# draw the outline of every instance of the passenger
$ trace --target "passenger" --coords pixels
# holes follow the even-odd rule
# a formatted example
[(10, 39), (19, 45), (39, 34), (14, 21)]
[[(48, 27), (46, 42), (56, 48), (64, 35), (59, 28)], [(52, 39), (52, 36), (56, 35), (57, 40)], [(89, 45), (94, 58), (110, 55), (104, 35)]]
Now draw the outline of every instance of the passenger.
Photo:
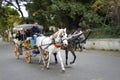
[(26, 37), (26, 32), (25, 31), (21, 31), (21, 39), (22, 41), (26, 40), (27, 36)]
[(34, 22), (34, 26), (30, 29), (30, 32), (32, 37), (35, 41), (36, 44), (36, 40), (37, 36), (41, 35), (40, 34), (40, 29), (38, 27), (38, 23), (36, 22)]
[(30, 30), (28, 29), (25, 31), (26, 37), (30, 37)]
[(22, 39), (22, 35), (20, 31), (19, 30), (16, 34), (16, 37), (14, 38), (17, 38), (20, 42)]
[[(39, 28), (38, 27), (38, 23), (36, 22), (34, 22), (34, 26), (30, 29), (30, 35), (34, 40), (33, 44), (31, 39), (31, 44), (33, 47), (36, 42), (36, 38), (39, 36), (41, 36), (41, 32)], [(34, 57), (38, 54), (40, 53), (38, 49), (34, 49), (36, 50), (32, 50), (32, 56)]]

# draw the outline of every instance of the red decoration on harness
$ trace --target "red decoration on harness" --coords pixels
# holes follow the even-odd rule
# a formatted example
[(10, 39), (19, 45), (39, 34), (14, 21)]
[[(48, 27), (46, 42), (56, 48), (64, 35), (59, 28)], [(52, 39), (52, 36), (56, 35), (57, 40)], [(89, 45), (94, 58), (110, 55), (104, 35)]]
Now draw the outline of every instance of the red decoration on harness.
[(59, 43), (55, 43), (54, 46), (57, 47), (61, 47), (63, 45)]

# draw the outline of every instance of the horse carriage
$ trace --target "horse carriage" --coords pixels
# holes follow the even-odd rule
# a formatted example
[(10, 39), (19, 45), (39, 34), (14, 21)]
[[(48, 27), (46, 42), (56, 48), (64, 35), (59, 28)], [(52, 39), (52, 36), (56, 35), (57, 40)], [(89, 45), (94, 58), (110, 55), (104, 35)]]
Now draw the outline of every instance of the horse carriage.
[[(29, 40), (27, 40), (27, 36), (25, 40), (25, 34), (26, 36), (25, 32), (26, 30), (30, 30), (34, 25), (35, 24), (21, 24), (23, 25), (19, 25), (13, 28), (14, 33), (15, 32), (14, 36), (13, 40), (14, 44), (14, 51), (16, 59), (19, 59), (20, 55), (24, 55), (22, 54), (25, 53), (25, 58), (27, 63), (30, 63), (31, 62), (31, 58), (30, 55), (31, 51), (36, 49), (38, 48), (34, 46), (35, 44), (34, 40), (33, 39)], [(22, 36), (21, 34), (21, 40), (17, 39), (16, 36), (17, 33), (15, 33), (19, 31), (20, 33), (21, 31)], [(43, 26), (39, 25), (38, 24), (38, 28), (40, 29), (41, 32), (43, 30)]]
[[(70, 62), (70, 64), (74, 63), (76, 59), (76, 56), (74, 52), (75, 51), (74, 47), (75, 39), (84, 34), (83, 33), (81, 30), (79, 33), (73, 34), (68, 36), (66, 32), (66, 28), (62, 29), (60, 29), (52, 35), (50, 36), (41, 36), (36, 39), (36, 44), (35, 42), (33, 46), (33, 42), (35, 41), (31, 40), (30, 41), (29, 43), (28, 40), (25, 40), (20, 42), (14, 41), (14, 50), (16, 58), (19, 59), (19, 57), (22, 53), (24, 49), (25, 50), (25, 54), (26, 62), (30, 63), (31, 61), (31, 54), (30, 56), (31, 50), (33, 50), (38, 49), (40, 53), (39, 63), (42, 59), (44, 67), (49, 68), (50, 60), (51, 53), (52, 54), (56, 55), (55, 56), (55, 61), (57, 64), (57, 59), (56, 54), (56, 52), (59, 58), (62, 70), (63, 71), (65, 71), (64, 65), (62, 60), (61, 53), (61, 49), (64, 49), (66, 54), (66, 65), (68, 65), (68, 61), (67, 63), (68, 57), (68, 51), (72, 51), (70, 52), (72, 53), (74, 57), (73, 61)], [(26, 27), (26, 25), (22, 26), (19, 26), (14, 28), (14, 30), (24, 30), (28, 28), (30, 29), (32, 27)], [(88, 33), (88, 36), (82, 40), (82, 42), (86, 41), (89, 35)], [(44, 28), (40, 26), (41, 31)]]
[[(52, 53), (57, 53), (60, 60), (62, 70), (65, 71), (65, 70), (62, 60), (61, 56), (60, 51), (61, 48), (60, 48), (62, 45), (67, 46), (68, 42), (67, 44), (67, 38), (66, 29), (59, 29), (57, 32), (50, 36), (38, 36), (35, 43), (34, 44), (34, 40), (30, 39), (29, 40), (25, 39), (18, 41), (20, 40), (15, 39), (13, 40), (14, 42), (14, 50), (15, 56), (18, 60), (21, 54), (22, 56), (24, 50), (25, 52), (25, 56), (26, 62), (30, 63), (31, 61), (31, 56), (30, 54), (31, 50), (35, 50), (35, 49), (39, 50), (40, 54), (39, 63), (42, 59), (44, 66), (47, 66), (45, 67), (49, 68), (50, 61), (50, 57)], [(33, 25), (34, 24), (27, 25), (29, 24), (23, 24), (25, 25), (20, 25), (12, 29), (14, 30), (23, 31), (27, 29), (30, 29)], [(37, 26), (42, 30), (44, 28), (41, 26)]]

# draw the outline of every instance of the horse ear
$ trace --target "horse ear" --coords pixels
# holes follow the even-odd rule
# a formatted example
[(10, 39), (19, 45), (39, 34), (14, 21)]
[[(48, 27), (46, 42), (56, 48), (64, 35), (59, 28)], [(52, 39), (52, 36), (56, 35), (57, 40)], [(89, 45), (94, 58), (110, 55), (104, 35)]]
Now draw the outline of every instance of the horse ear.
[(66, 32), (66, 28), (64, 28), (65, 33)]

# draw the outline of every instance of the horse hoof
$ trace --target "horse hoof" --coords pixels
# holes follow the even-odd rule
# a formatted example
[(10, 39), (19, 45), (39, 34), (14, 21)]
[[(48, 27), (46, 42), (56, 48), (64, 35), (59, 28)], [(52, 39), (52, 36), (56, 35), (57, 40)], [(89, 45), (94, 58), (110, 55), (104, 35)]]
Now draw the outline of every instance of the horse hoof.
[(58, 62), (55, 62), (55, 64), (58, 64)]
[(62, 70), (62, 73), (66, 72), (64, 71), (66, 70)]
[(70, 64), (73, 64), (75, 62), (70, 62)]
[(68, 65), (68, 63), (65, 64)]
[(41, 64), (41, 62), (38, 62), (38, 64)]
[(47, 71), (48, 70), (51, 68), (47, 67)]

